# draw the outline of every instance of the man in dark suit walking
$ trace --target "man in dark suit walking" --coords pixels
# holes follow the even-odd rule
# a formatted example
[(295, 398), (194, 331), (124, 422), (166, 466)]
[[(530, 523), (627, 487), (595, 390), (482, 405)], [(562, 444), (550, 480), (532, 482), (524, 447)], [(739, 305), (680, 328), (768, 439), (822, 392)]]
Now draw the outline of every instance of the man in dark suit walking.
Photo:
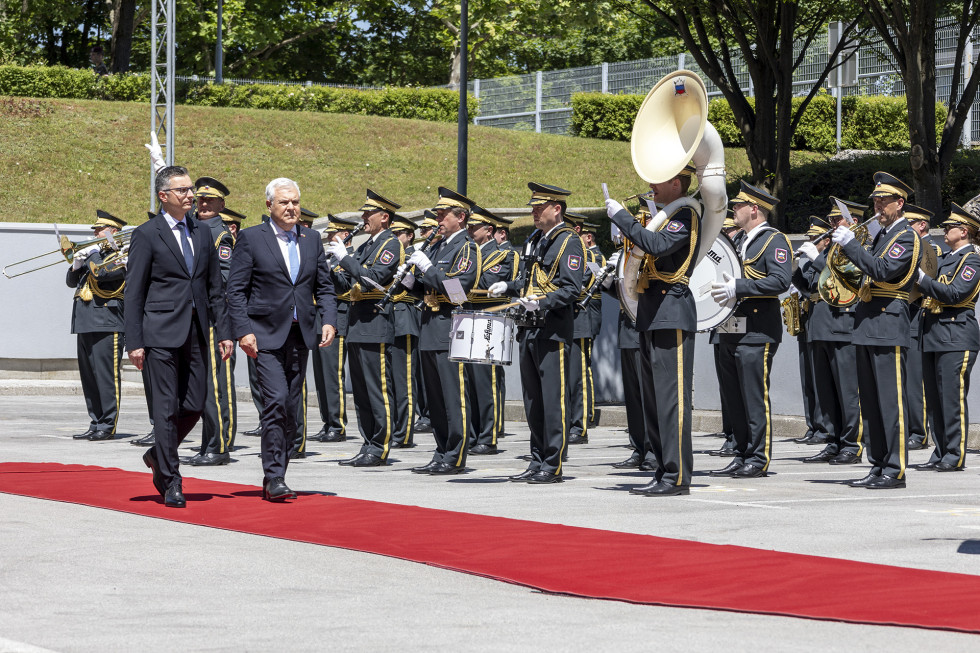
[(153, 482), (168, 507), (185, 507), (177, 448), (202, 415), (206, 392), (205, 344), (210, 326), (214, 326), (224, 360), (234, 351), (227, 329), (224, 289), (217, 252), (212, 245), (209, 231), (199, 226), (190, 215), (194, 190), (187, 170), (177, 165), (160, 169), (155, 180), (155, 189), (162, 206), (161, 212), (135, 230), (130, 242), (124, 312), (130, 363), (142, 370), (145, 364), (153, 398), (153, 411), (156, 442), (143, 456), (144, 463), (153, 471)]
[[(282, 501), (296, 496), (284, 482), (289, 456), (287, 437), (295, 432), (298, 403), (306, 395), (303, 391), (309, 349), (331, 345), (336, 333), (336, 301), (322, 243), (316, 231), (300, 226), (300, 189), (291, 179), (277, 178), (266, 187), (266, 199), (271, 221), (244, 230), (237, 241), (228, 281), (227, 298), (232, 330), (244, 353), (255, 359), (263, 406), (260, 418), (262, 431), (261, 450), (264, 474), (263, 493), (267, 501)], [(318, 336), (314, 326), (318, 321), (322, 326)]]

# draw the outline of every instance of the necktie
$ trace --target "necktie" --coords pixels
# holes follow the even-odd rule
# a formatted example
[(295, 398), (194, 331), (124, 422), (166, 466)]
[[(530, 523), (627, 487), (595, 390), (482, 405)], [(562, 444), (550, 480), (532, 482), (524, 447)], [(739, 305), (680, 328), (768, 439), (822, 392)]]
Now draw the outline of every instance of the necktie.
[(177, 223), (180, 230), (181, 240), (181, 246), (185, 265), (189, 274), (193, 274), (194, 259), (190, 241), (189, 239), (185, 222), (182, 221)]
[(291, 232), (287, 232), (287, 249), (291, 282), (295, 284), (299, 267), (299, 259), (295, 233)]

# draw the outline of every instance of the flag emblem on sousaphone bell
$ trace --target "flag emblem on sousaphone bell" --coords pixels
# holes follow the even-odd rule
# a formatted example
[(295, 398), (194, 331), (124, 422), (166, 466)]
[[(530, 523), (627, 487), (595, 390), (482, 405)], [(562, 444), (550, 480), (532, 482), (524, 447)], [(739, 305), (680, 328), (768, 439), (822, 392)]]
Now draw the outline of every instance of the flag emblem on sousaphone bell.
[(674, 80), (674, 89), (675, 95), (684, 95), (686, 92), (685, 84), (684, 80), (679, 78)]

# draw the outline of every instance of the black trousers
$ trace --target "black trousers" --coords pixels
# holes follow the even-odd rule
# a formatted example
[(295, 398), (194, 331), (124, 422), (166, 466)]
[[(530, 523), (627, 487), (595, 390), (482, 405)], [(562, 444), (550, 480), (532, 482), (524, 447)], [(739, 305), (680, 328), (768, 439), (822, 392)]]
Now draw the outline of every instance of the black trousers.
[(720, 347), (721, 373), (720, 383), (722, 392), (727, 393), (735, 443), (735, 462), (760, 466), (767, 471), (771, 460), (772, 430), (771, 408), (769, 398), (769, 386), (771, 365), (779, 343), (748, 344), (722, 343)]
[[(920, 349), (920, 334), (912, 338), (912, 345), (908, 351), (906, 358), (906, 402), (908, 406), (909, 420), (909, 439), (919, 444), (925, 443), (931, 410), (927, 411), (926, 391), (924, 384), (924, 353)], [(933, 423), (931, 430), (934, 434), (938, 427)]]
[(386, 461), (389, 454), (394, 430), (394, 399), (393, 394), (390, 346), (382, 343), (349, 343), (349, 365), (353, 395), (360, 433), (364, 441), (359, 452), (372, 454)]
[(815, 389), (814, 370), (811, 347), (806, 341), (805, 332), (801, 332), (797, 338), (798, 356), (805, 422), (809, 432), (827, 435), (829, 426), (822, 422), (822, 410), (819, 404), (819, 397)]
[(942, 461), (956, 467), (964, 466), (969, 423), (968, 396), (972, 369), (977, 357), (977, 351), (953, 351), (949, 352), (922, 352), (923, 367), (928, 406), (933, 420), (936, 445), (929, 461), (935, 462)]
[(830, 439), (824, 450), (834, 454), (848, 452), (859, 456), (863, 454), (864, 442), (858, 383), (856, 372), (856, 346), (848, 342), (826, 341), (814, 341), (809, 343), (811, 350), (814, 387), (817, 394), (821, 423)]
[(89, 427), (103, 433), (116, 433), (121, 392), (121, 359), (125, 341), (124, 334), (120, 332), (99, 332), (77, 334), (77, 356), (81, 385), (90, 421)]
[(393, 390), (395, 410), (393, 442), (401, 444), (412, 444), (414, 440), (415, 398), (417, 394), (416, 371), (419, 365), (418, 344), (418, 337), (409, 334), (395, 337), (395, 342), (391, 347), (391, 359)]
[(465, 467), (468, 448), (468, 426), (471, 408), (467, 400), (467, 394), (464, 364), (450, 361), (448, 351), (427, 351), (421, 351), (421, 361), (425, 371), (423, 378), (426, 388), (426, 394), (429, 405), (430, 419), (436, 446), (433, 461), (441, 462), (457, 467)]
[(641, 350), (637, 349), (620, 349), (620, 358), (624, 397), (630, 446), (640, 455), (642, 460), (647, 460), (656, 465), (656, 457), (646, 438), (646, 432), (644, 412), (644, 390), (643, 385)]
[(872, 472), (900, 479), (904, 478), (907, 463), (908, 407), (905, 402), (906, 366), (907, 347), (856, 345), (856, 363), (864, 433), (866, 434), (869, 461), (872, 465)]
[(721, 411), (722, 427), (722, 431), (725, 435), (728, 442), (734, 444), (734, 431), (731, 420), (731, 409), (729, 403), (733, 394), (731, 391), (726, 392), (722, 384), (723, 371), (722, 347), (720, 344), (713, 344), (713, 358), (715, 366), (716, 375), (719, 385), (719, 394)]
[(520, 366), (525, 412), (530, 430), (531, 462), (528, 469), (560, 474), (562, 470), (562, 452), (566, 448), (570, 422), (569, 397), (569, 375), (566, 344), (559, 341), (542, 338), (528, 338), (520, 333)]
[(309, 352), (304, 342), (298, 323), (294, 323), (282, 347), (275, 349), (259, 349), (256, 361), (258, 383), (262, 396), (263, 410), (261, 416), (262, 435), (261, 440), (261, 454), (265, 481), (285, 476), (290, 448), (289, 438), (297, 432), (297, 412), (304, 402), (306, 369)]
[(203, 411), (206, 395), (206, 382), (207, 368), (204, 332), (196, 312), (185, 341), (179, 348), (146, 347), (144, 365), (153, 395), (154, 428), (156, 444), (150, 448), (150, 455), (155, 457), (166, 487), (181, 477), (179, 471), (178, 446), (197, 423)]
[[(306, 411), (307, 403), (307, 391), (304, 378), (302, 393), (302, 401), (298, 403), (295, 415), (295, 430), (287, 436), (292, 451), (300, 451), (305, 452), (305, 448), (307, 433)], [(263, 398), (259, 383), (256, 359), (246, 357), (251, 398), (261, 421), (261, 416), (263, 412)]]
[(503, 366), (489, 364), (465, 363), (464, 367), (467, 401), (469, 409), (468, 442), (469, 446), (480, 444), (496, 446), (498, 438), (503, 429), (503, 417), (504, 405), (501, 400), (502, 391), (499, 387), (499, 372)]
[(570, 408), (570, 436), (587, 436), (588, 426), (592, 420), (594, 411), (594, 396), (591, 369), (591, 358), (592, 338), (576, 338), (569, 344), (569, 358), (568, 362), (570, 390), (569, 394)]
[(142, 383), (143, 381), (145, 399), (147, 407), (149, 420), (152, 429), (154, 425), (152, 391), (152, 387), (148, 375), (147, 367), (145, 365), (141, 371)]
[(296, 403), (295, 422), (295, 429), (287, 439), (290, 444), (289, 453), (305, 453), (307, 448), (307, 412), (308, 398), (306, 378), (306, 369), (304, 365), (303, 376), (303, 381), (299, 399)]
[(680, 330), (656, 330), (641, 332), (641, 372), (644, 380), (650, 380), (643, 384), (646, 437), (649, 447), (658, 462), (655, 479), (670, 485), (686, 487), (690, 485), (693, 468), (693, 455), (691, 434), (694, 351), (694, 333)]
[(201, 453), (220, 454), (230, 452), (233, 448), (237, 425), (237, 406), (234, 381), (234, 371), (237, 349), (227, 361), (222, 360), (219, 343), (216, 339), (213, 326), (209, 330), (208, 354), (207, 397), (202, 422), (202, 434)]
[(347, 358), (347, 350), (344, 337), (338, 335), (328, 347), (320, 347), (312, 354), (315, 387), (317, 394), (321, 421), (328, 430), (338, 431), (343, 435), (346, 431), (347, 418), (346, 409), (346, 392), (344, 370)]

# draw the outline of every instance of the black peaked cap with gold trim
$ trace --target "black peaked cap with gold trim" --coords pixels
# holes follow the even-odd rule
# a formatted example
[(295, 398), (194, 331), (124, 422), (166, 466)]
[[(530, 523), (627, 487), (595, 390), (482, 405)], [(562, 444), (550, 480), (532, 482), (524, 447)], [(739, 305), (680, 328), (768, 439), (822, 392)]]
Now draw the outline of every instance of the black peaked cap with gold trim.
[(554, 186), (533, 182), (529, 182), (528, 187), (532, 194), (531, 198), (527, 205), (534, 206), (550, 202), (567, 202), (567, 198), (571, 195), (571, 191)]
[(918, 206), (912, 204), (906, 203), (903, 208), (904, 217), (910, 222), (917, 221), (925, 221), (931, 224), (931, 221), (934, 215), (933, 212)]
[(738, 227), (734, 220), (734, 211), (730, 206), (727, 210), (722, 226), (722, 229), (733, 229)]
[(473, 205), (469, 223), (483, 223), (495, 228), (511, 224), (513, 220), (509, 220), (501, 217), (478, 205)]
[(750, 203), (770, 211), (779, 203), (779, 200), (762, 189), (751, 185), (741, 179), (740, 184), (740, 192), (730, 202), (731, 204)]
[(980, 220), (958, 204), (951, 202), (951, 208), (949, 217), (940, 224), (944, 227), (951, 226), (965, 226), (976, 230), (980, 230)]
[(831, 205), (831, 209), (827, 216), (829, 218), (841, 216), (842, 214), (837, 203), (838, 201), (846, 207), (853, 218), (861, 218), (869, 208), (869, 205), (860, 204), (856, 202), (845, 200), (832, 196), (830, 197)]
[(246, 218), (246, 216), (238, 212), (226, 207), (219, 212), (222, 222), (227, 223), (232, 223), (240, 225)]
[(365, 204), (358, 210), (363, 211), (380, 211), (393, 212), (401, 208), (401, 205), (387, 199), (370, 189), (367, 188)]
[(808, 236), (817, 236), (822, 235), (832, 228), (828, 219), (827, 218), (815, 215), (811, 215), (809, 219), (809, 227), (805, 235)]
[(195, 196), (199, 198), (205, 197), (220, 198), (222, 199), (230, 195), (230, 192), (224, 184), (212, 177), (200, 177), (194, 182), (195, 192)]
[(570, 212), (565, 212), (564, 217), (565, 221), (569, 222), (575, 226), (581, 227), (583, 223), (587, 220), (587, 216), (578, 213)]
[(390, 230), (394, 232), (406, 230), (414, 232), (417, 227), (415, 223), (405, 216), (398, 214), (393, 214), (389, 227)]
[(438, 187), (439, 200), (432, 210), (434, 211), (438, 210), (447, 209), (460, 208), (469, 211), (477, 204), (474, 201), (463, 195), (445, 187)]
[(361, 221), (342, 218), (329, 213), (326, 216), (328, 219), (330, 227), (340, 230), (349, 230), (359, 225)]
[(884, 172), (876, 172), (874, 175), (875, 188), (870, 195), (871, 198), (893, 196), (898, 196), (905, 200), (913, 193), (913, 189), (906, 183), (891, 174)]
[(127, 225), (127, 222), (114, 216), (107, 212), (102, 210), (97, 210), (97, 219), (91, 228), (93, 229), (99, 229), (105, 227), (112, 227), (117, 229), (121, 229)]
[(423, 213), (423, 219), (419, 225), (419, 229), (434, 228), (439, 227), (438, 216), (429, 209), (425, 209)]
[(588, 222), (587, 221), (582, 224), (582, 230), (581, 228), (582, 233), (586, 233), (597, 234), (597, 230), (599, 227), (599, 225), (594, 223)]

